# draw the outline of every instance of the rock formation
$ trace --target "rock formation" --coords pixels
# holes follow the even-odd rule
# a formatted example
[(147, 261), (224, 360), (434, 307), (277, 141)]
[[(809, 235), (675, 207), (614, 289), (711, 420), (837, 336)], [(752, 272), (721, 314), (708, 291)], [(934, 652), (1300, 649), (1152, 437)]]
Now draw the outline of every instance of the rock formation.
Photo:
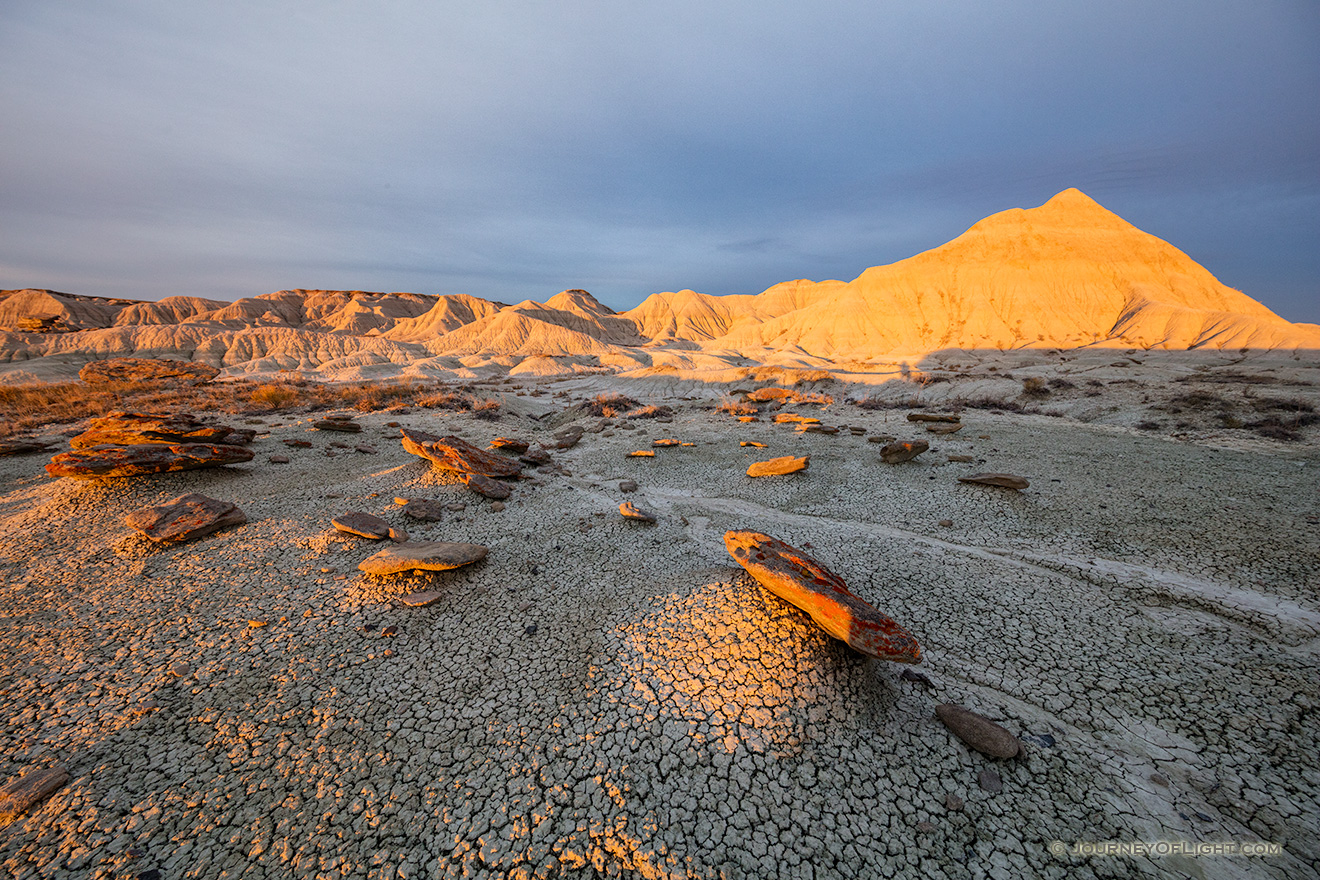
[(222, 466), (251, 460), (255, 454), (244, 447), (220, 444), (151, 444), (100, 446), (87, 450), (62, 453), (53, 457), (46, 469), (51, 476), (83, 478), (136, 476)]
[(723, 538), (730, 555), (763, 586), (781, 598), (808, 613), (817, 624), (832, 636), (844, 641), (856, 650), (877, 658), (907, 663), (919, 663), (922, 651), (915, 638), (900, 625), (849, 591), (842, 578), (802, 551), (767, 535), (751, 531), (728, 531)]

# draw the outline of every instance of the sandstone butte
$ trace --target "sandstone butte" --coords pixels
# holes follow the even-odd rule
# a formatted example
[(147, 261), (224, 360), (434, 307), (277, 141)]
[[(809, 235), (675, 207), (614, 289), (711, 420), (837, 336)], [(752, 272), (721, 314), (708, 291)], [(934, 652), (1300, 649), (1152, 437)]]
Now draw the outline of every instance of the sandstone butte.
[(1320, 325), (1289, 323), (1241, 292), (1230, 289), (1176, 247), (1133, 226), (1073, 188), (1036, 208), (1006, 210), (979, 221), (955, 240), (905, 260), (865, 270), (852, 281), (787, 281), (754, 295), (713, 296), (688, 290), (653, 294), (632, 310), (616, 313), (582, 290), (567, 290), (542, 303), (498, 304), (463, 295), (386, 294), (361, 291), (285, 290), (228, 303), (176, 296), (153, 303), (90, 297), (37, 289), (0, 291), (0, 363), (35, 380), (67, 379), (74, 364), (148, 350), (170, 357), (195, 357), (228, 375), (275, 372), (291, 359), (306, 364), (305, 369), (342, 370), (345, 360), (398, 368), (424, 360), (446, 369), (492, 363), (530, 375), (572, 374), (585, 366), (641, 376), (659, 373), (728, 374), (732, 356), (762, 363), (787, 350), (823, 360), (864, 362), (884, 354), (907, 359), (950, 348), (1001, 350), (1020, 348), (1320, 349)]
[(844, 641), (859, 652), (882, 659), (906, 663), (920, 663), (921, 649), (915, 638), (900, 625), (860, 598), (851, 593), (841, 578), (804, 552), (770, 536), (752, 531), (727, 531), (724, 536), (726, 548), (733, 558), (763, 586), (781, 598), (809, 614), (819, 626), (832, 636)]

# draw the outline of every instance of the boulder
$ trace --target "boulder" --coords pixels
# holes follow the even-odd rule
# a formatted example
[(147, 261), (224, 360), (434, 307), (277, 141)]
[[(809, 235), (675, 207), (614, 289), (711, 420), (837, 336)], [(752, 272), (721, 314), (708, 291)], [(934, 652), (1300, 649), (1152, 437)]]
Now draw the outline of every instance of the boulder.
[(206, 536), (226, 527), (246, 523), (248, 518), (234, 504), (191, 492), (162, 505), (135, 510), (126, 516), (125, 523), (157, 542), (183, 542)]
[(905, 462), (914, 458), (929, 448), (929, 444), (923, 440), (905, 442), (892, 442), (880, 449), (883, 462), (891, 464)]
[(71, 448), (82, 449), (105, 445), (117, 445), (197, 443), (222, 444), (235, 446), (249, 444), (255, 435), (254, 429), (239, 429), (219, 424), (203, 422), (191, 414), (152, 414), (117, 411), (91, 421), (87, 429), (70, 440)]
[(952, 414), (940, 414), (919, 412), (917, 413), (909, 413), (906, 417), (908, 421), (914, 422), (937, 423), (959, 423), (961, 419), (960, 415)]
[(809, 614), (818, 625), (833, 637), (843, 640), (857, 651), (877, 658), (907, 663), (920, 663), (921, 649), (915, 638), (897, 623), (848, 590), (843, 580), (804, 552), (767, 535), (751, 531), (728, 531), (724, 536), (726, 548), (733, 558), (765, 588)]
[(620, 514), (626, 518), (632, 519), (648, 523), (652, 523), (656, 522), (656, 517), (651, 513), (637, 507), (631, 502), (623, 502), (619, 507)]
[(108, 360), (89, 362), (79, 372), (79, 378), (88, 385), (96, 385), (114, 383), (138, 383), (160, 381), (168, 381), (172, 384), (187, 384), (192, 385), (208, 383), (218, 375), (218, 369), (202, 363), (161, 359), (123, 358), (113, 358)]
[(504, 477), (515, 476), (521, 472), (522, 466), (519, 462), (478, 448), (455, 436), (436, 437), (423, 432), (402, 428), (401, 432), (403, 448), (410, 453), (428, 459), (443, 469), (464, 473), (478, 474), (489, 477)]
[(509, 486), (495, 479), (480, 474), (464, 473), (460, 475), (460, 480), (471, 490), (485, 497), (497, 500), (507, 499), (511, 493)]
[(981, 753), (994, 758), (1007, 759), (1018, 755), (1022, 746), (1020, 740), (1002, 726), (979, 714), (955, 704), (941, 704), (936, 707), (935, 714), (958, 738), (970, 747)]
[(366, 573), (376, 575), (388, 575), (410, 570), (448, 570), (471, 564), (486, 557), (488, 550), (482, 545), (433, 541), (402, 543), (388, 547), (359, 564), (359, 569)]
[(965, 483), (1007, 488), (1017, 490), (1027, 489), (1030, 484), (1026, 478), (1015, 475), (1003, 473), (980, 473), (969, 476), (958, 478), (960, 482)]
[(243, 447), (220, 444), (177, 444), (169, 445), (152, 443), (121, 446), (100, 446), (93, 449), (62, 453), (53, 457), (46, 469), (51, 476), (82, 478), (135, 476), (222, 466), (252, 460), (254, 452)]
[(784, 456), (765, 461), (752, 463), (746, 472), (749, 477), (757, 477), (775, 475), (785, 475), (806, 469), (809, 464), (809, 456), (796, 457), (792, 456)]
[(67, 772), (59, 766), (46, 769), (30, 771), (0, 788), (0, 828), (8, 824), (19, 816), (50, 798), (57, 790), (67, 784), (70, 778)]
[(373, 540), (381, 540), (390, 536), (391, 527), (387, 522), (380, 518), (364, 512), (352, 511), (336, 517), (331, 522), (338, 531)]

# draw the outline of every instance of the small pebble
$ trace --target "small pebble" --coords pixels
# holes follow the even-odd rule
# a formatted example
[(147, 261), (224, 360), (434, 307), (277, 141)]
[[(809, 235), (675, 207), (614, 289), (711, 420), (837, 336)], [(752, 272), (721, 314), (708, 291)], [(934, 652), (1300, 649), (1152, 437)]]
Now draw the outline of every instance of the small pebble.
[(978, 775), (978, 785), (984, 790), (990, 793), (995, 794), (1002, 792), (1003, 788), (1002, 780), (998, 773), (991, 769), (987, 768), (981, 771)]

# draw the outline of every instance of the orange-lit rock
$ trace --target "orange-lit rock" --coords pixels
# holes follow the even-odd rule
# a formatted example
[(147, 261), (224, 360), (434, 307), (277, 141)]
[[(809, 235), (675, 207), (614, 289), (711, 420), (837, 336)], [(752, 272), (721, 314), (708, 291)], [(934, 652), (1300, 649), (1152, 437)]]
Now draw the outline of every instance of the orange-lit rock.
[(394, 544), (358, 564), (358, 568), (365, 573), (376, 575), (388, 575), (410, 570), (448, 570), (471, 564), (486, 557), (488, 550), (482, 545), (438, 541), (420, 542)]
[(218, 444), (160, 444), (152, 443), (120, 446), (99, 446), (92, 449), (62, 453), (53, 457), (46, 469), (51, 476), (82, 478), (136, 476), (222, 466), (252, 460), (254, 452), (243, 447)]
[(923, 440), (906, 442), (892, 442), (881, 449), (882, 460), (886, 463), (899, 463), (911, 460), (929, 448), (929, 444)]
[(247, 517), (234, 504), (191, 492), (160, 506), (143, 508), (129, 513), (125, 519), (126, 524), (157, 542), (182, 542), (206, 536), (226, 527), (247, 523)]
[(750, 477), (756, 477), (791, 474), (806, 469), (809, 464), (809, 456), (796, 457), (792, 456), (784, 456), (761, 462), (756, 462), (749, 466), (746, 474)]
[(765, 534), (752, 531), (728, 531), (724, 536), (726, 548), (736, 561), (767, 589), (809, 614), (822, 629), (866, 655), (897, 662), (918, 663), (921, 659), (921, 649), (915, 638), (900, 625), (848, 590), (843, 580), (804, 552)]
[(70, 446), (75, 449), (84, 449), (104, 445), (162, 444), (179, 443), (220, 443), (228, 445), (246, 445), (253, 439), (255, 432), (250, 429), (238, 429), (220, 424), (204, 422), (190, 414), (150, 414), (118, 411), (93, 420), (85, 431), (70, 440)]
[(423, 432), (401, 428), (402, 444), (406, 451), (432, 461), (442, 469), (491, 477), (508, 477), (521, 473), (521, 464), (506, 457), (482, 450), (455, 436), (437, 437)]

